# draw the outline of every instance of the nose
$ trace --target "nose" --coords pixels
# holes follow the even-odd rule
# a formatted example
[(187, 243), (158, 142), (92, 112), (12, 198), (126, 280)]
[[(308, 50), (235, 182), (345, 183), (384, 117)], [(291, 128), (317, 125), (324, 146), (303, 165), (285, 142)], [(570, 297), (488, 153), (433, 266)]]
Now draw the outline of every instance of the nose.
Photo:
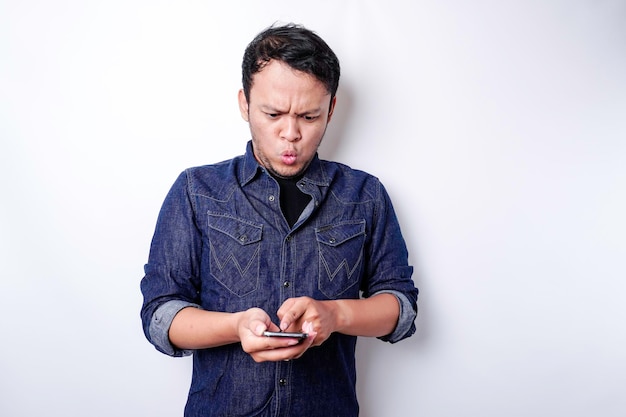
[(284, 118), (284, 122), (282, 126), (281, 133), (281, 137), (286, 140), (291, 142), (299, 140), (301, 137), (301, 135), (297, 116), (290, 116)]

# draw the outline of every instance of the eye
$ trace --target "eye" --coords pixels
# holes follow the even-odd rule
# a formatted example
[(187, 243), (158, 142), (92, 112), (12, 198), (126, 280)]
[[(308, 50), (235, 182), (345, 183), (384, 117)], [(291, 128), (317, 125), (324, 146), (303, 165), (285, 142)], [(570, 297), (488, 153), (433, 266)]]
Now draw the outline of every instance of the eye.
[(307, 121), (315, 121), (319, 116), (304, 115), (303, 118)]

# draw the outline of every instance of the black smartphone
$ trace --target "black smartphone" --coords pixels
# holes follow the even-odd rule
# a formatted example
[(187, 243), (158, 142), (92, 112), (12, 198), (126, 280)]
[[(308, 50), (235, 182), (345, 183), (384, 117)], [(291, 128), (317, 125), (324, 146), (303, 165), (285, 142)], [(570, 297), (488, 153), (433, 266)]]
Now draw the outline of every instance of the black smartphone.
[(300, 340), (301, 341), (307, 338), (308, 334), (307, 333), (295, 332), (279, 332), (265, 331), (263, 336), (272, 337), (278, 337), (295, 338)]

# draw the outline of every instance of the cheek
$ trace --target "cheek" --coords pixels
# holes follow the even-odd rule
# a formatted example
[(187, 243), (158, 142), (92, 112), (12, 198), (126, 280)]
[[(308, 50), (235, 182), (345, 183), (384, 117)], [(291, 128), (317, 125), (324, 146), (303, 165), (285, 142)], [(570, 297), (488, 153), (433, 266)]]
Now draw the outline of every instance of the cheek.
[(307, 137), (311, 138), (311, 142), (318, 144), (322, 141), (325, 131), (326, 125), (314, 125), (316, 126), (311, 126), (311, 128), (306, 131)]
[(277, 129), (277, 124), (267, 120), (263, 119), (256, 118), (251, 121), (250, 125), (250, 129), (257, 133), (257, 135), (268, 137), (275, 134)]

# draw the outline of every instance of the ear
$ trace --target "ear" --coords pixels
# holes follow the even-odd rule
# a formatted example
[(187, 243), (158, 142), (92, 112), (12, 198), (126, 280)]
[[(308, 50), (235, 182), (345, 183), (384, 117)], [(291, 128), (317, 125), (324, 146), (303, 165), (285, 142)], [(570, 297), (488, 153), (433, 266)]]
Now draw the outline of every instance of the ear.
[(238, 101), (239, 105), (240, 113), (243, 119), (247, 122), (249, 122), (249, 107), (243, 89), (240, 89), (238, 93)]
[(329, 123), (331, 119), (334, 112), (334, 110), (336, 102), (336, 96), (331, 100), (329, 112), (327, 120), (327, 123)]

